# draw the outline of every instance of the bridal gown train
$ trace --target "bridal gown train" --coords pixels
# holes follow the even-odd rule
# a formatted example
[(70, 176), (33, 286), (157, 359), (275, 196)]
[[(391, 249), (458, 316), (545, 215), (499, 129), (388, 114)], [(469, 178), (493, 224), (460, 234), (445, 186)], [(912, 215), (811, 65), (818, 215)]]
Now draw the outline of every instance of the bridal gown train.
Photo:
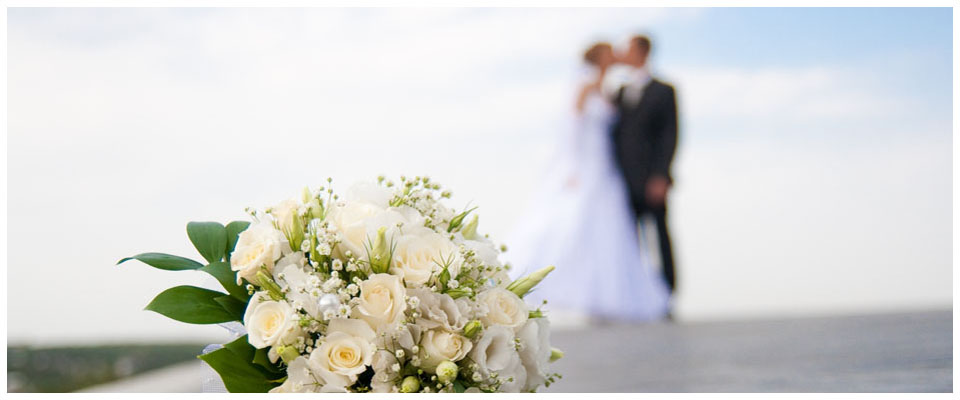
[[(646, 251), (641, 251), (635, 219), (629, 206), (627, 192), (620, 173), (613, 159), (610, 128), (616, 110), (596, 91), (587, 98), (583, 112), (575, 118), (553, 161), (548, 175), (543, 179), (527, 212), (511, 236), (510, 249), (504, 256), (514, 266), (511, 275), (520, 276), (548, 265), (555, 265), (556, 269), (525, 298), (530, 305), (538, 306), (544, 298), (549, 301), (545, 310), (570, 316), (589, 317), (604, 320), (639, 321), (660, 319), (668, 312), (669, 292), (664, 280), (651, 266), (651, 257)], [(570, 176), (575, 177), (576, 185), (567, 184)]]

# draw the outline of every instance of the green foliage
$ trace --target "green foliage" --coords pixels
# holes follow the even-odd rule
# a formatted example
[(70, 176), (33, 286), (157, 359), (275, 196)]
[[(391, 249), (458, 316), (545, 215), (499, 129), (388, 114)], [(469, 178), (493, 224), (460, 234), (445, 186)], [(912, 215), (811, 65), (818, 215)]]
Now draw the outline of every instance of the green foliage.
[(222, 260), (227, 249), (228, 241), (226, 228), (218, 222), (189, 222), (187, 225), (187, 231), (189, 238), (199, 253), (210, 263), (218, 262)]
[(262, 349), (257, 349), (253, 359), (253, 363), (263, 368), (267, 372), (269, 373), (268, 376), (280, 378), (283, 374), (280, 368), (269, 360), (269, 351), (266, 347)]
[(238, 356), (261, 371), (265, 377), (271, 380), (275, 380), (281, 378), (285, 375), (278, 366), (270, 362), (268, 355), (270, 351), (266, 348), (260, 349), (255, 348), (249, 343), (248, 336), (245, 335), (223, 346), (234, 353)]
[(220, 292), (189, 286), (180, 286), (166, 290), (155, 297), (145, 309), (156, 312), (182, 322), (197, 324), (211, 324), (236, 320), (241, 321), (250, 296), (245, 288), (238, 284), (236, 272), (231, 269), (229, 262), (221, 261), (229, 256), (238, 241), (239, 234), (250, 226), (249, 222), (233, 221), (225, 227), (217, 222), (191, 222), (187, 224), (188, 237), (198, 251), (210, 264), (206, 265), (183, 257), (160, 253), (144, 253), (120, 260), (118, 264), (135, 259), (159, 269), (172, 271), (193, 270), (201, 270), (217, 279), (229, 295)]
[(468, 214), (479, 207), (473, 207), (462, 212), (453, 217), (450, 222), (448, 228), (447, 232), (452, 232), (458, 228), (462, 223), (464, 219)]
[(229, 263), (220, 261), (212, 263), (201, 268), (200, 270), (205, 272), (216, 278), (225, 290), (232, 296), (238, 300), (245, 302), (249, 301), (250, 296), (245, 288), (237, 284), (237, 277), (236, 272), (231, 269)]
[(134, 259), (138, 260), (153, 267), (164, 270), (174, 271), (187, 270), (194, 270), (202, 268), (203, 264), (186, 258), (162, 253), (154, 253), (144, 253), (122, 259), (117, 263), (118, 265), (127, 261)]
[(235, 320), (242, 321), (246, 310), (247, 302), (238, 300), (230, 295), (223, 295), (213, 299), (215, 300), (222, 308), (232, 315)]
[(178, 321), (194, 324), (212, 324), (238, 320), (233, 314), (225, 309), (215, 298), (227, 295), (223, 293), (197, 287), (184, 285), (171, 288), (160, 293), (144, 309), (156, 312)]
[(197, 357), (212, 367), (221, 377), (227, 390), (233, 393), (264, 393), (279, 385), (267, 375), (264, 370), (252, 362), (256, 354), (256, 349), (249, 345), (246, 334), (236, 340), (227, 344), (221, 349)]
[(251, 222), (243, 221), (232, 221), (226, 225), (227, 243), (226, 251), (225, 255), (226, 261), (230, 262), (230, 257), (238, 241), (239, 234), (248, 228)]
[(446, 289), (446, 286), (450, 279), (450, 275), (449, 268), (450, 267), (446, 266), (442, 269), (442, 271), (438, 279), (441, 286), (441, 288)]

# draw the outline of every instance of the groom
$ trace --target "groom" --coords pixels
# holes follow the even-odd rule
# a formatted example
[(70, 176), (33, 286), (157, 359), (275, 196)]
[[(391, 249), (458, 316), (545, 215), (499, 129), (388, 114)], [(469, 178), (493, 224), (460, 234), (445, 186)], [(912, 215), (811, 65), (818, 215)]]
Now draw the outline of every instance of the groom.
[(676, 278), (671, 241), (667, 227), (666, 212), (666, 203), (668, 191), (672, 183), (670, 168), (677, 144), (678, 122), (675, 92), (672, 86), (651, 77), (646, 63), (651, 50), (651, 42), (645, 35), (631, 38), (627, 52), (620, 57), (621, 62), (634, 68), (631, 75), (617, 93), (615, 99), (619, 117), (613, 128), (613, 140), (616, 158), (629, 189), (632, 206), (638, 221), (646, 214), (652, 214), (656, 224), (663, 274), (672, 293), (676, 288)]

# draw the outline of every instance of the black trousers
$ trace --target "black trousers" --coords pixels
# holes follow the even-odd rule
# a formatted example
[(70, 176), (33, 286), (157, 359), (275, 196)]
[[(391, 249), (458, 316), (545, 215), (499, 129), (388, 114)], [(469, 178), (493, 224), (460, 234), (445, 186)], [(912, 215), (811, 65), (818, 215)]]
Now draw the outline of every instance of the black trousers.
[(677, 286), (675, 268), (672, 245), (667, 225), (666, 217), (667, 213), (666, 204), (659, 206), (650, 206), (642, 199), (633, 201), (633, 207), (638, 221), (642, 221), (642, 219), (645, 215), (652, 214), (656, 225), (657, 235), (663, 275), (671, 293), (675, 292)]

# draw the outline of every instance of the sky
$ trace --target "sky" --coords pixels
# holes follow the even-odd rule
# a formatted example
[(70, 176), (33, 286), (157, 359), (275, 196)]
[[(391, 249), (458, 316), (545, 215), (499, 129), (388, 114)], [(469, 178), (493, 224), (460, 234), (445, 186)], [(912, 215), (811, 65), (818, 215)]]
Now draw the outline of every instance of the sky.
[(504, 239), (522, 216), (570, 115), (583, 49), (598, 39), (620, 46), (635, 32), (649, 33), (654, 43), (652, 73), (677, 87), (681, 126), (671, 210), (681, 289), (675, 301), (680, 321), (883, 312), (951, 307), (952, 301), (952, 14), (950, 9), (841, 8), (619, 9), (35, 9), (8, 10), (8, 317), (8, 343), (37, 345), (223, 339), (220, 327), (185, 325), (142, 309), (157, 292), (179, 284), (208, 284), (198, 272), (167, 272), (132, 263), (114, 266), (123, 257), (150, 250), (197, 257), (184, 232), (187, 221), (244, 219), (244, 207), (264, 207), (333, 178), (337, 189), (379, 175), (429, 175), (453, 190), (453, 206), (480, 205), (481, 231)]

